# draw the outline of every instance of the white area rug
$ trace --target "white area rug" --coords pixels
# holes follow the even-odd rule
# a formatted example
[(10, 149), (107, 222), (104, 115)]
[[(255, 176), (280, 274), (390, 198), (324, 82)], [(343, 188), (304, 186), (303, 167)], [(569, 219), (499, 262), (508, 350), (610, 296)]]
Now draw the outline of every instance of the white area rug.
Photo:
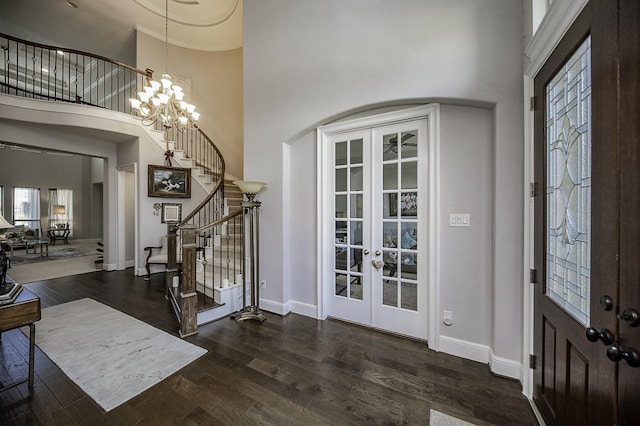
[(430, 411), (430, 426), (474, 426), (474, 424), (462, 420), (448, 415), (432, 409)]
[(42, 320), (36, 324), (36, 345), (69, 377), (105, 410), (109, 411), (159, 382), (206, 353), (204, 349), (182, 340), (92, 299), (83, 299), (42, 309)]

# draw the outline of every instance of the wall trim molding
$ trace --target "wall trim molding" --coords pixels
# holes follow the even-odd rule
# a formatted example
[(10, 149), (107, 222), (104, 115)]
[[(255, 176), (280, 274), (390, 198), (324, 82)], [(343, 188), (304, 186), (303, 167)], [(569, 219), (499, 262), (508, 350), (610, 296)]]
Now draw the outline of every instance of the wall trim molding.
[(446, 336), (440, 336), (440, 351), (452, 355), (471, 360), (487, 364), (493, 373), (506, 377), (516, 379), (520, 379), (522, 365), (517, 361), (496, 356), (490, 347), (472, 342)]

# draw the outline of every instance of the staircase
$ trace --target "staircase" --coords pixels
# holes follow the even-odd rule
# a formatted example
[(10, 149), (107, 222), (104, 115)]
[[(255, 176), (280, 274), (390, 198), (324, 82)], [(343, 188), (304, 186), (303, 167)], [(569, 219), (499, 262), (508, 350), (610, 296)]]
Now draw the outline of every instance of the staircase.
[[(242, 309), (245, 304), (242, 290), (245, 273), (243, 260), (243, 217), (240, 205), (243, 195), (233, 183), (225, 180), (225, 164), (222, 155), (212, 140), (200, 128), (181, 132), (174, 128), (165, 129), (157, 122), (154, 128), (144, 127), (156, 143), (169, 154), (173, 165), (191, 169), (193, 179), (209, 193), (194, 210), (185, 215), (181, 223), (168, 226), (167, 238), (168, 262), (166, 274), (166, 294), (176, 314), (181, 335), (186, 336), (197, 333), (197, 326), (218, 319)], [(30, 98), (90, 105), (130, 114), (131, 109), (128, 99), (136, 96), (152, 77), (152, 70), (142, 70), (90, 53), (30, 42), (0, 33), (0, 45), (3, 57), (0, 63), (0, 93)], [(177, 263), (179, 251), (182, 256), (181, 268)]]

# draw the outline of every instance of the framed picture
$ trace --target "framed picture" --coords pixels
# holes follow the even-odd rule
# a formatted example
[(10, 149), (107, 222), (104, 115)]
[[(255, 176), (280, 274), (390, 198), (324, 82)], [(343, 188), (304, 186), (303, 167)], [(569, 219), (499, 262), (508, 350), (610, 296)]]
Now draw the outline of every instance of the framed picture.
[(148, 197), (155, 197), (182, 198), (191, 198), (191, 169), (153, 165), (148, 165)]
[(178, 203), (162, 203), (161, 214), (161, 223), (166, 223), (181, 222), (181, 209), (182, 205)]

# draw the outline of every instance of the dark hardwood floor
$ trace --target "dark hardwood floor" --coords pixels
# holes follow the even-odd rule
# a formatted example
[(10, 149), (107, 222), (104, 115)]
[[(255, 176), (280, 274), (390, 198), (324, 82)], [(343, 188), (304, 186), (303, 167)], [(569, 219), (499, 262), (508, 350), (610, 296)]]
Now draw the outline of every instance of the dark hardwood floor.
[[(278, 425), (405, 424), (428, 425), (430, 408), (479, 424), (512, 425), (533, 425), (538, 424), (518, 381), (493, 376), (486, 365), (431, 351), (425, 344), (335, 321), (320, 321), (294, 314), (283, 317), (267, 313), (267, 321), (261, 324), (252, 321), (239, 324), (225, 319), (200, 327), (199, 334), (185, 340), (207, 349), (207, 354), (150, 389), (111, 411), (106, 413), (40, 351), (36, 349), (34, 393), (30, 396), (26, 384), (0, 393), (0, 425), (134, 425), (210, 425), (225, 424)], [(163, 274), (154, 274), (149, 282), (129, 271), (98, 272), (27, 284), (26, 288), (40, 297), (43, 308), (86, 297), (102, 302), (177, 336), (177, 324), (163, 291)], [(28, 339), (18, 329), (3, 333), (0, 345), (0, 382), (6, 383), (27, 374)]]

